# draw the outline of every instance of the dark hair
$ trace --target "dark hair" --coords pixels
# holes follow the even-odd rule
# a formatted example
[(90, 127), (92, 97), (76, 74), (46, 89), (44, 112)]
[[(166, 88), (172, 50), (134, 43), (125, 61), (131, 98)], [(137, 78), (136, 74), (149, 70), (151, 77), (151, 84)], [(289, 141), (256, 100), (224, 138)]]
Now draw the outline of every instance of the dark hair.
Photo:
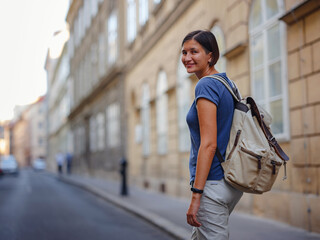
[(198, 30), (191, 32), (186, 35), (182, 42), (182, 46), (183, 46), (185, 42), (193, 39), (197, 41), (203, 48), (207, 54), (211, 52), (212, 54), (212, 59), (210, 63), (209, 62), (209, 66), (214, 66), (218, 60), (219, 58), (219, 50), (217, 42), (215, 37), (213, 33), (209, 31), (203, 30)]

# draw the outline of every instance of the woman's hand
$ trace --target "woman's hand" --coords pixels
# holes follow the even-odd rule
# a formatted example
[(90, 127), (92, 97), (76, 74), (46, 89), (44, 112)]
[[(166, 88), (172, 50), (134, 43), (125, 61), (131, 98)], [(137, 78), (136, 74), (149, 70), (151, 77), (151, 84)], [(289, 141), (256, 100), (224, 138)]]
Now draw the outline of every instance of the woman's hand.
[(196, 227), (200, 227), (201, 225), (200, 221), (199, 223), (196, 216), (199, 209), (200, 205), (201, 194), (195, 193), (192, 194), (192, 199), (188, 210), (186, 216), (187, 214), (187, 221), (189, 225)]

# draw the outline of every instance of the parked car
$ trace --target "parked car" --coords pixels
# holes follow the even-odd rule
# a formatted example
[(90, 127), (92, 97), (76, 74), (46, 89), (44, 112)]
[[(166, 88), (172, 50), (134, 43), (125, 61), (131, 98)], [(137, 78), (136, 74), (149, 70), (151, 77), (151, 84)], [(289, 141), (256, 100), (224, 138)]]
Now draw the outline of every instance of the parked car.
[(12, 155), (3, 155), (5, 156), (1, 156), (0, 164), (0, 168), (4, 175), (5, 174), (13, 174), (17, 175), (19, 173), (19, 169), (18, 164), (14, 156)]
[(33, 169), (38, 171), (43, 170), (47, 169), (46, 168), (46, 164), (45, 162), (42, 158), (38, 158), (34, 160), (32, 165)]
[(39, 171), (45, 170), (47, 166), (45, 161), (41, 158), (37, 158), (37, 159), (33, 161), (32, 166), (34, 170)]

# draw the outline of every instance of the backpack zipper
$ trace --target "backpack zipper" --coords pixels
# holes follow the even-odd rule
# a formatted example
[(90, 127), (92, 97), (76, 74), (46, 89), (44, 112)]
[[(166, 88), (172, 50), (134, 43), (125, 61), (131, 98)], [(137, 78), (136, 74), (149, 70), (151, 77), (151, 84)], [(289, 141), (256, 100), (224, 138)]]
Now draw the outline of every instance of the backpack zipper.
[(234, 144), (227, 158), (228, 161), (231, 157), (238, 143), (240, 137), (241, 131), (242, 130), (238, 130), (236, 134), (236, 138), (235, 139)]
[(241, 150), (246, 153), (256, 158), (257, 158), (258, 162), (258, 169), (261, 169), (261, 162), (262, 156), (255, 153), (242, 147), (240, 147)]
[(273, 171), (272, 172), (274, 176), (276, 173), (276, 165), (281, 166), (281, 163), (279, 163), (273, 160), (271, 160), (271, 164), (273, 165)]

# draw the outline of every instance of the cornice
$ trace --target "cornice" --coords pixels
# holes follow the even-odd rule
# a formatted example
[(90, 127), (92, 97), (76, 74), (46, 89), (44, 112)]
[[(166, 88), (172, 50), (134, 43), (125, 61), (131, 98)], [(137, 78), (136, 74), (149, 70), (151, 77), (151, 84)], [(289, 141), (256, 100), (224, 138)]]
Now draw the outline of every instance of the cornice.
[[(129, 70), (133, 68), (142, 60), (144, 56), (148, 54), (148, 53), (161, 39), (170, 28), (176, 23), (177, 19), (179, 19), (192, 4), (196, 2), (197, 1), (191, 0), (184, 0), (179, 2), (178, 6), (174, 8), (168, 13), (168, 17), (164, 18), (163, 22), (161, 22), (158, 26), (154, 28), (154, 31), (150, 38), (148, 38), (144, 39), (142, 44), (143, 48), (139, 48), (139, 50), (137, 51), (133, 50), (134, 54), (133, 53), (135, 61), (129, 61), (130, 65), (127, 65), (126, 70)], [(134, 48), (134, 45), (130, 47)]]

